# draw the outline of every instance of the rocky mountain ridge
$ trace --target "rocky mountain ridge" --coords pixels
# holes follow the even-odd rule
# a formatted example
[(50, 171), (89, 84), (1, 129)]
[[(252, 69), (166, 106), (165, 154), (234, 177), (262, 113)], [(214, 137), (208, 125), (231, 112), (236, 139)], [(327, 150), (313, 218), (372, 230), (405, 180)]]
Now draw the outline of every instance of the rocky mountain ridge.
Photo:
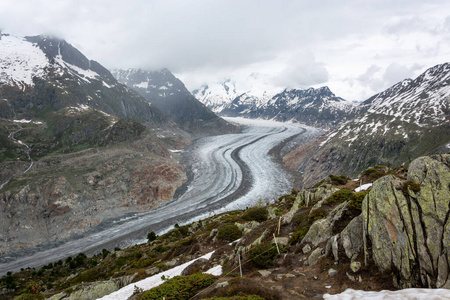
[(370, 98), (357, 107), (355, 118), (340, 125), (308, 144), (298, 148), (284, 158), (287, 165), (292, 166), (304, 174), (304, 183), (308, 185), (331, 173), (354, 176), (367, 167), (376, 164), (390, 164), (395, 166), (410, 162), (417, 157), (428, 154), (443, 152), (448, 152), (450, 140), (450, 64), (447, 63), (430, 68), (414, 80), (405, 80)]
[(195, 135), (214, 134), (219, 134), (227, 132), (233, 132), (235, 128), (213, 113), (193, 96), (186, 88), (182, 82), (172, 74), (169, 70), (165, 69), (154, 71), (147, 71), (140, 69), (129, 69), (127, 70), (113, 70), (112, 74), (116, 77), (118, 81), (134, 89), (142, 96), (157, 107), (178, 124), (183, 129), (190, 132)]
[(208, 107), (219, 115), (233, 117), (240, 117), (270, 119), (283, 122), (288, 121), (300, 122), (310, 126), (314, 126), (329, 129), (353, 117), (356, 105), (341, 98), (334, 95), (328, 87), (301, 89), (287, 89), (280, 91), (271, 90), (267, 92), (256, 91), (238, 92), (235, 85), (230, 81), (226, 81), (220, 86), (214, 85), (213, 87), (205, 86), (200, 89), (193, 92), (194, 95)]
[(141, 122), (148, 122), (154, 125), (159, 125), (167, 120), (167, 117), (154, 107), (150, 106), (144, 99), (123, 85), (118, 83), (108, 70), (95, 61), (91, 61), (66, 41), (46, 36), (39, 36), (22, 38), (3, 33), (0, 42), (2, 57), (0, 62), (2, 69), (0, 80), (2, 84), (2, 102), (0, 102), (1, 118), (33, 118), (45, 114), (48, 110), (52, 111), (71, 106), (85, 105), (122, 118), (129, 118)]
[[(366, 169), (356, 181), (342, 176), (330, 176), (313, 187), (282, 196), (271, 205), (254, 207), (246, 210), (226, 213), (183, 226), (178, 226), (160, 237), (150, 233), (148, 243), (121, 250), (117, 248), (112, 254), (106, 250), (91, 258), (79, 256), (49, 265), (38, 270), (28, 269), (2, 277), (2, 287), (8, 286), (7, 297), (14, 296), (18, 290), (31, 282), (35, 289), (29, 289), (24, 293), (49, 296), (54, 295), (52, 299), (99, 298), (128, 284), (139, 286), (139, 280), (161, 272), (212, 251), (209, 259), (200, 259), (185, 269), (181, 277), (163, 278), (168, 282), (160, 287), (146, 291), (135, 288), (134, 299), (146, 299), (154, 296), (169, 297), (183, 289), (191, 297), (198, 293), (195, 299), (212, 299), (216, 297), (231, 297), (239, 295), (245, 299), (297, 299), (301, 296), (308, 298), (341, 292), (348, 288), (363, 290), (399, 289), (413, 287), (450, 288), (449, 256), (450, 244), (449, 228), (450, 202), (450, 155), (445, 154), (415, 159), (409, 167), (392, 168), (379, 166)], [(196, 274), (217, 265), (222, 266), (222, 276), (210, 276)], [(183, 281), (190, 281), (190, 276), (196, 277), (191, 288), (184, 289)], [(243, 278), (240, 277), (238, 256), (241, 262)], [(361, 182), (367, 190), (360, 189)]]

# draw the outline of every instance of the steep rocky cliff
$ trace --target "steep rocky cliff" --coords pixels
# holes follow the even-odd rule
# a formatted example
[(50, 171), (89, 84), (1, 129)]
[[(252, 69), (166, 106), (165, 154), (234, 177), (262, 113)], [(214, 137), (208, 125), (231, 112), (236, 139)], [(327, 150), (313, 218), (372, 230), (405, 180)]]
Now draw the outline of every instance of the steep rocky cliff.
[(186, 89), (185, 85), (168, 70), (164, 69), (156, 71), (147, 71), (140, 69), (129, 69), (127, 70), (113, 70), (112, 74), (116, 77), (118, 81), (137, 91), (143, 97), (162, 111), (170, 118), (178, 124), (183, 130), (187, 131), (196, 136), (211, 134), (220, 134), (232, 132), (238, 130), (235, 127), (216, 115), (198, 100)]

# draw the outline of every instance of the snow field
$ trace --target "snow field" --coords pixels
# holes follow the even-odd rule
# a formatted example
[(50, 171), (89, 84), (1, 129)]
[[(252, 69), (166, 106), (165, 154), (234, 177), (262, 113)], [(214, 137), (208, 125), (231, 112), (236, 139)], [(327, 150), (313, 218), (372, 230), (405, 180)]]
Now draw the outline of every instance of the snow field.
[(326, 293), (323, 297), (324, 299), (333, 300), (357, 300), (361, 299), (370, 300), (400, 300), (404, 299), (417, 300), (437, 300), (450, 299), (450, 290), (446, 289), (429, 289), (412, 288), (408, 289), (394, 291), (390, 291), (384, 290), (379, 292), (371, 291), (364, 291), (349, 289), (345, 290), (343, 293), (332, 295)]
[[(160, 285), (164, 282), (163, 278), (169, 279), (181, 275), (181, 272), (188, 266), (197, 260), (201, 258), (210, 259), (213, 253), (213, 251), (203, 256), (188, 262), (173, 268), (157, 274), (142, 280), (131, 284), (124, 287), (117, 291), (98, 299), (105, 300), (118, 300), (127, 299), (132, 296), (135, 288), (135, 286), (144, 290), (148, 290)], [(217, 266), (212, 268), (205, 272), (219, 277), (222, 273), (222, 266)]]

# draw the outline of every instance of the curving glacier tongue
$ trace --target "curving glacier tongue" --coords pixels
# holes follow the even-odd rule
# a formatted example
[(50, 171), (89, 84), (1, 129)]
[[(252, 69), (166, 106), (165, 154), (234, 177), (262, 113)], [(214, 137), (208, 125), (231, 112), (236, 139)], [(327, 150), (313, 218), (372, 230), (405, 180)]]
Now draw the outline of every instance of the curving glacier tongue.
[(192, 175), (186, 191), (176, 199), (165, 205), (149, 212), (134, 214), (118, 220), (111, 220), (98, 225), (95, 232), (90, 232), (84, 236), (67, 242), (61, 245), (49, 245), (45, 248), (35, 249), (35, 253), (21, 253), (21, 257), (10, 257), (6, 263), (0, 264), (0, 274), (23, 267), (44, 265), (62, 258), (83, 252), (89, 255), (97, 252), (104, 248), (125, 247), (142, 241), (150, 230), (160, 234), (170, 229), (176, 224), (182, 224), (201, 219), (215, 213), (250, 206), (260, 199), (267, 202), (273, 201), (292, 188), (292, 179), (269, 155), (270, 150), (288, 139), (297, 143), (321, 132), (321, 130), (297, 124), (229, 118), (228, 121), (241, 124), (243, 128), (241, 133), (208, 137), (197, 140), (186, 150), (186, 159)]

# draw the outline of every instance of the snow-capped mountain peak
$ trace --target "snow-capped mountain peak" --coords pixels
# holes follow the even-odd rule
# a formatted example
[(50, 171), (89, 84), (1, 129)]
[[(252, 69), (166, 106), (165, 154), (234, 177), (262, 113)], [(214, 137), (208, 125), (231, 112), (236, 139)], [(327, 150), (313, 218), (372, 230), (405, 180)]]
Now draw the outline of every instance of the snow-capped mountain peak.
[(32, 86), (33, 84), (33, 77), (42, 77), (47, 73), (43, 70), (51, 63), (43, 51), (35, 44), (28, 41), (24, 38), (2, 33), (0, 36), (0, 64), (1, 68), (0, 73), (0, 82), (18, 86), (23, 89), (25, 85)]
[(61, 76), (66, 72), (68, 72), (80, 81), (89, 83), (93, 80), (100, 81), (107, 87), (111, 87), (115, 81), (111, 74), (106, 69), (96, 62), (88, 59), (79, 51), (64, 40), (44, 35), (29, 37), (19, 37), (9, 34), (1, 33), (0, 46), (0, 82), (10, 85), (18, 87), (23, 90), (26, 86), (30, 87), (34, 86), (34, 78), (46, 79), (50, 71)]
[(377, 113), (392, 117), (397, 120), (404, 121), (421, 126), (430, 125), (436, 125), (448, 121), (448, 112), (450, 109), (450, 63), (445, 63), (431, 68), (427, 70), (414, 80), (410, 79), (406, 79), (396, 84), (390, 88), (370, 98), (362, 103), (362, 107), (366, 107), (369, 113)]
[(317, 126), (325, 128), (331, 128), (341, 121), (345, 121), (350, 116), (355, 105), (339, 97), (335, 96), (327, 86), (318, 88), (298, 89), (284, 89), (284, 90), (272, 88), (267, 84), (254, 78), (244, 85), (250, 86), (250, 90), (239, 90), (233, 81), (227, 80), (221, 83), (215, 83), (204, 86), (200, 89), (193, 92), (195, 96), (209, 108), (220, 115), (227, 116), (236, 116), (253, 118), (274, 119), (280, 121), (293, 121), (302, 122), (308, 125)]

